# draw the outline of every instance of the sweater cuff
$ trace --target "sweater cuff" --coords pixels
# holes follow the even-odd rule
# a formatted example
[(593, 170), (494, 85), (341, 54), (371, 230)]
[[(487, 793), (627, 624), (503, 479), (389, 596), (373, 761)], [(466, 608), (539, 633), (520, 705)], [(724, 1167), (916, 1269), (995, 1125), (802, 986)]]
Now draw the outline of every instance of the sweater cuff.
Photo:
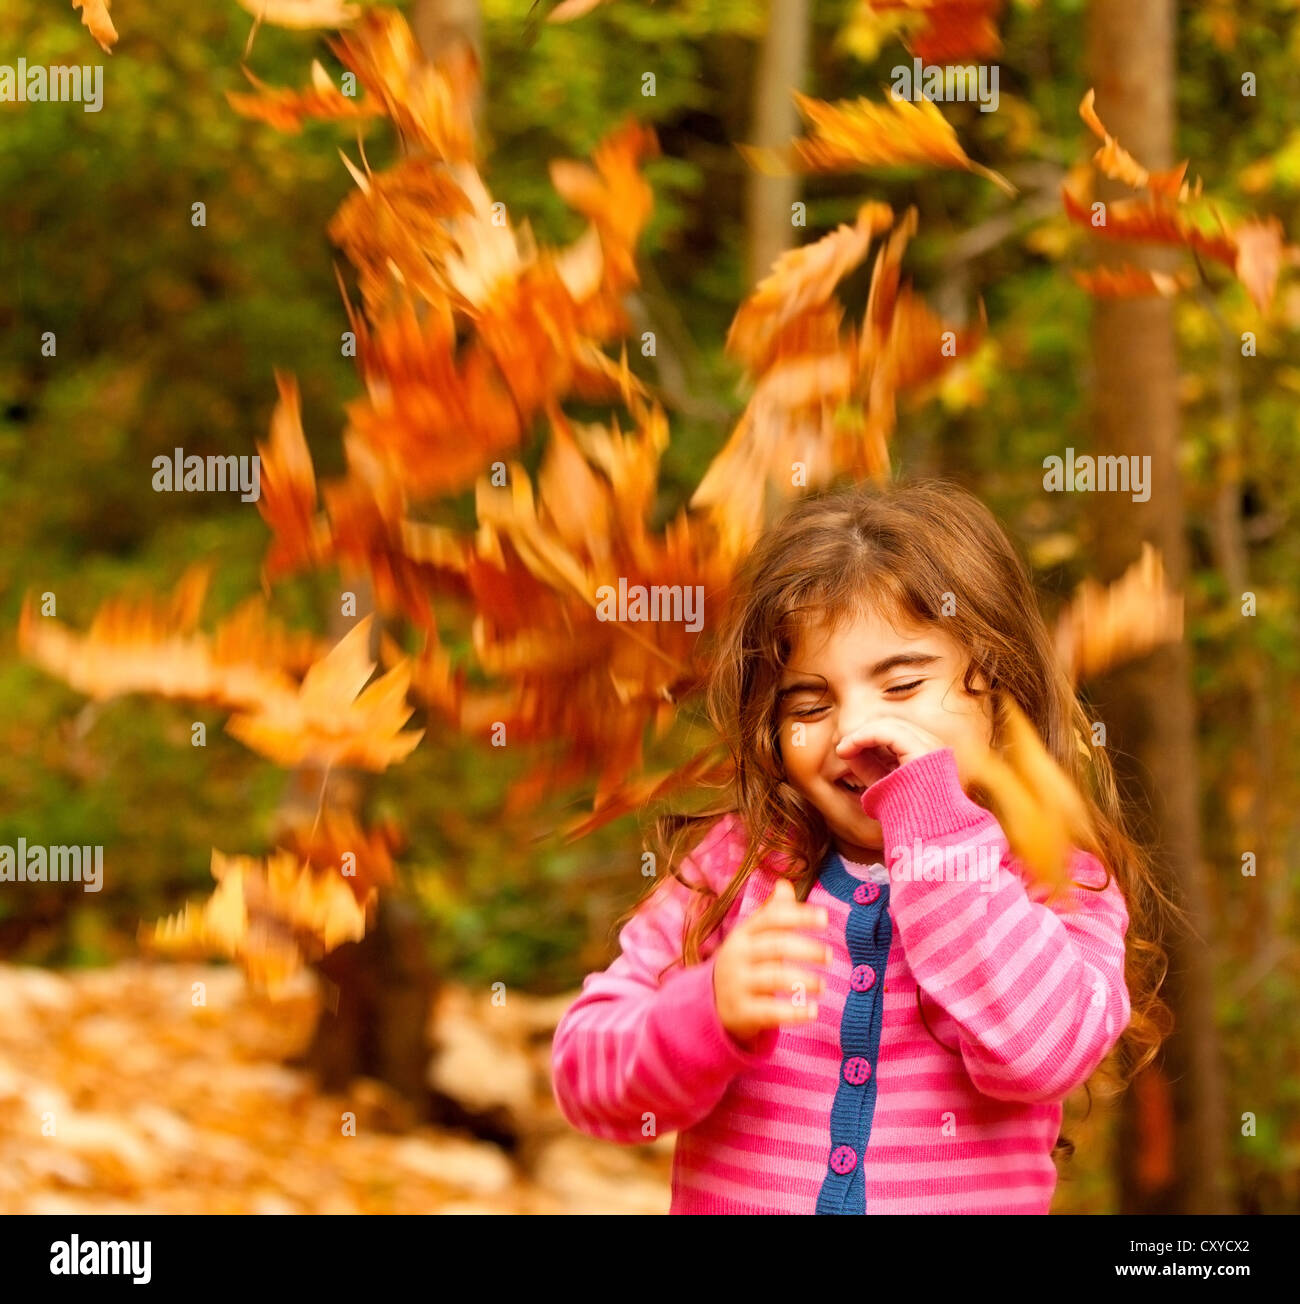
[(726, 1069), (739, 1070), (757, 1065), (769, 1057), (779, 1037), (780, 1027), (766, 1028), (748, 1043), (739, 1042), (723, 1027), (718, 1013), (713, 982), (717, 951), (708, 959), (684, 969), (678, 969), (663, 980), (661, 992), (679, 1044), (693, 1048), (689, 1055), (690, 1059)]
[(940, 839), (975, 828), (987, 822), (997, 823), (994, 816), (967, 796), (962, 788), (953, 749), (944, 748), (913, 759), (870, 786), (861, 797), (861, 806), (866, 815), (879, 821), (887, 846), (908, 846), (915, 840)]

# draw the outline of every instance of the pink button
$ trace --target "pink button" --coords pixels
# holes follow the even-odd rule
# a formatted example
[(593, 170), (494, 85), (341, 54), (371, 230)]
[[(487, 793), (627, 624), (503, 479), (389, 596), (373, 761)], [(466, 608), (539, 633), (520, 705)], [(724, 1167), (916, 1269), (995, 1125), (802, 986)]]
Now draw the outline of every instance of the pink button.
[(855, 967), (852, 971), (850, 977), (851, 988), (856, 991), (865, 991), (874, 986), (876, 979), (876, 973), (870, 965), (864, 964)]
[(851, 1147), (842, 1145), (835, 1148), (830, 1159), (830, 1165), (836, 1173), (843, 1174), (850, 1172), (857, 1166), (857, 1155)]
[(860, 905), (871, 904), (880, 897), (880, 886), (875, 883), (862, 883), (854, 890), (854, 901)]
[(846, 1081), (854, 1085), (860, 1085), (866, 1082), (871, 1072), (871, 1066), (865, 1058), (858, 1056), (854, 1056), (847, 1060), (844, 1065), (843, 1074)]

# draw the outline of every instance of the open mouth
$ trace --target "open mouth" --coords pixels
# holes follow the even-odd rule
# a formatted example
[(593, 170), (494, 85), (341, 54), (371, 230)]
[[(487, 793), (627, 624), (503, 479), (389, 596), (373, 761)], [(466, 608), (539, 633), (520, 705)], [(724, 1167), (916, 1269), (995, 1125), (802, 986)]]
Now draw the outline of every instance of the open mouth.
[(883, 778), (897, 768), (897, 760), (890, 752), (882, 755), (872, 754), (864, 754), (861, 760), (867, 764), (871, 771), (864, 783), (852, 773), (845, 773), (834, 781), (835, 786), (859, 799), (867, 788)]

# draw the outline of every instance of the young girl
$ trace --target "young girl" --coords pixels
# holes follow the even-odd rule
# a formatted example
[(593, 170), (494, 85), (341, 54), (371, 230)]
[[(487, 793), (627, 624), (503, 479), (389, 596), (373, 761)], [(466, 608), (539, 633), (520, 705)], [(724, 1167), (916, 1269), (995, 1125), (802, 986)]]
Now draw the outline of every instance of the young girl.
[[(1168, 1010), (1157, 996), (1164, 958), (1152, 922), (1163, 901), (1140, 850), (1125, 833), (1110, 764), (1055, 657), (1026, 568), (988, 510), (959, 487), (934, 483), (841, 490), (800, 499), (749, 555), (720, 637), (708, 692), (709, 712), (736, 762), (725, 803), (704, 815), (662, 817), (656, 833), (665, 875), (619, 934), (621, 953), (604, 972), (589, 975), (553, 1037), (553, 1089), (570, 1123), (595, 1137), (636, 1144), (676, 1131), (671, 1213), (1048, 1213), (1057, 1178), (1053, 1155), (1066, 1095), (1086, 1081), (1123, 1035), (1131, 1073), (1156, 1054)], [(967, 743), (998, 745), (999, 694), (1015, 701), (1089, 802), (1097, 844), (1071, 850), (1069, 890), (1052, 900), (1011, 854), (999, 822), (962, 790), (954, 753)]]

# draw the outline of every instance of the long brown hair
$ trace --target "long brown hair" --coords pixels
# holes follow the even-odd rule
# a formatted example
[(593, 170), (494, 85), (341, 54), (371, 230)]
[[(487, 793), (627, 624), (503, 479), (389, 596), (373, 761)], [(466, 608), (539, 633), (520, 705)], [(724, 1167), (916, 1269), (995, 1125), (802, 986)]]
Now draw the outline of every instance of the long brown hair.
[[(1170, 1010), (1158, 994), (1168, 966), (1161, 940), (1168, 923), (1181, 914), (1155, 880), (1149, 857), (1128, 831), (1107, 749), (1086, 744), (1092, 725), (1055, 653), (1028, 569), (991, 512), (969, 492), (949, 482), (930, 480), (877, 487), (863, 484), (803, 496), (762, 536), (741, 567), (713, 651), (706, 694), (708, 715), (731, 755), (734, 770), (712, 808), (700, 813), (659, 815), (652, 837), (660, 865), (697, 895), (684, 932), (681, 964), (699, 963), (702, 943), (717, 929), (758, 865), (775, 853), (774, 868), (792, 878), (799, 901), (806, 899), (834, 842), (823, 817), (785, 778), (780, 748), (777, 691), (801, 631), (813, 623), (836, 629), (868, 607), (894, 622), (939, 627), (970, 655), (963, 682), (967, 692), (1007, 694), (1033, 723), (1050, 753), (1076, 784), (1090, 809), (1096, 837), (1090, 849), (1119, 883), (1131, 919), (1124, 944), (1132, 1018), (1120, 1041), (1121, 1079), (1129, 1079), (1154, 1058), (1171, 1025)], [(721, 894), (681, 876), (681, 862), (721, 816), (737, 814), (746, 835), (746, 855)]]

